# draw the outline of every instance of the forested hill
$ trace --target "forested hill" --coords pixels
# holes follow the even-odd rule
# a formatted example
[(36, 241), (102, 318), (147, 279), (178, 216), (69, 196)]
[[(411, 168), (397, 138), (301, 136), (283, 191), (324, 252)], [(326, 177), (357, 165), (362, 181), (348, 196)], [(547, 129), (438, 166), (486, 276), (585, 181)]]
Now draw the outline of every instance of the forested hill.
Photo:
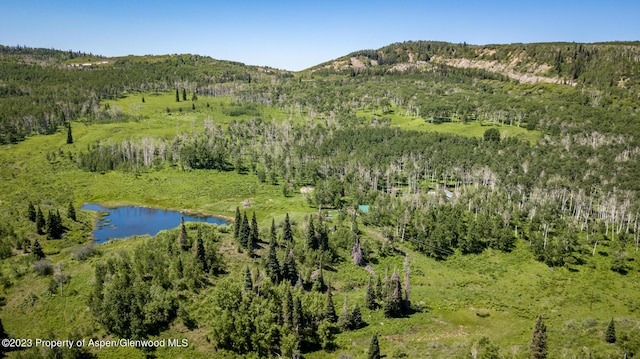
[(375, 50), (367, 50), (357, 51), (335, 60), (318, 65), (308, 70), (312, 72), (328, 71), (362, 73), (378, 73), (413, 70), (427, 68), (431, 65), (447, 65), (455, 67), (483, 69), (528, 83), (543, 82), (590, 85), (600, 89), (621, 94), (626, 90), (631, 90), (637, 97), (640, 83), (637, 75), (640, 71), (640, 42), (612, 42), (587, 44), (579, 43), (548, 43), (493, 45), (475, 45), (428, 41), (409, 41), (394, 44)]
[(220, 95), (233, 92), (233, 86), (217, 86), (223, 84), (258, 81), (275, 76), (288, 75), (285, 71), (246, 65), (236, 62), (216, 60), (209, 57), (194, 55), (132, 56), (109, 58), (80, 52), (24, 47), (0, 46), (0, 144), (20, 141), (30, 134), (50, 134), (67, 121), (82, 117), (93, 120), (105, 120), (99, 106), (101, 100), (118, 98), (125, 91), (171, 91), (185, 88), (197, 90), (204, 95)]

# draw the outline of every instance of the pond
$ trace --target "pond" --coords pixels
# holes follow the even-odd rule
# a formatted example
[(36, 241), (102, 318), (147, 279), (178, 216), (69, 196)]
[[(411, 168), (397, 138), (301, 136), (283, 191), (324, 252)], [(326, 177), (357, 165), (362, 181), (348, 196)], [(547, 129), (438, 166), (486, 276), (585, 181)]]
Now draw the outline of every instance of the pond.
[(187, 215), (180, 212), (150, 208), (143, 207), (127, 206), (112, 208), (106, 208), (96, 204), (86, 204), (80, 209), (102, 212), (103, 216), (96, 224), (96, 228), (93, 233), (96, 244), (102, 243), (115, 238), (123, 238), (138, 235), (143, 235), (147, 234), (152, 236), (156, 235), (159, 231), (177, 227), (180, 223), (180, 219), (183, 215), (186, 222), (203, 222), (224, 225), (228, 224), (225, 220), (209, 216), (201, 216)]

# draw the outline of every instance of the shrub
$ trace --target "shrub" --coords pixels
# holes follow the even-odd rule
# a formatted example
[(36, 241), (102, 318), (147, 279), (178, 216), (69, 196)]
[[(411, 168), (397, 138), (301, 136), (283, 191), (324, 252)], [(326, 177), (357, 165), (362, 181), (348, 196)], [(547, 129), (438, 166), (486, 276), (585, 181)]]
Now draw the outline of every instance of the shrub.
[(36, 274), (45, 276), (52, 275), (53, 273), (53, 267), (51, 261), (47, 259), (42, 259), (32, 264), (32, 268)]
[(72, 258), (79, 261), (84, 261), (89, 258), (93, 256), (101, 254), (100, 253), (100, 251), (95, 247), (96, 246), (92, 243), (89, 244), (84, 246), (78, 249), (73, 253), (72, 254)]

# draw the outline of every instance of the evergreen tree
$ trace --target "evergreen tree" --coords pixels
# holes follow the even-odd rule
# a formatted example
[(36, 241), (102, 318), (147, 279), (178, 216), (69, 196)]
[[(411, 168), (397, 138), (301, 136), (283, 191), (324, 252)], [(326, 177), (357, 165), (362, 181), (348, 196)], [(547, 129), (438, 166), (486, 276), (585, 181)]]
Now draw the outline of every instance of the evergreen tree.
[(368, 352), (368, 354), (367, 358), (370, 359), (380, 359), (381, 357), (380, 351), (377, 334), (374, 334), (371, 340)]
[(285, 327), (291, 328), (293, 321), (293, 313), (294, 307), (293, 300), (290, 289), (290, 285), (287, 285), (283, 305), (283, 323)]
[(284, 262), (282, 266), (282, 278), (288, 280), (292, 285), (296, 283), (298, 277), (296, 265), (292, 250), (289, 250)]
[(541, 315), (539, 315), (536, 321), (532, 339), (530, 345), (530, 350), (532, 355), (534, 359), (545, 359), (547, 356), (547, 342), (546, 327), (542, 319)]
[(244, 291), (247, 293), (252, 293), (253, 291), (253, 283), (252, 279), (251, 272), (248, 266), (245, 268), (244, 283)]
[(322, 214), (320, 212), (318, 215), (318, 224), (316, 227), (316, 234), (318, 245), (320, 250), (325, 251), (329, 249), (328, 232), (327, 227), (322, 218)]
[(612, 318), (608, 325), (606, 332), (606, 341), (609, 343), (615, 343), (617, 339), (616, 336), (615, 326), (614, 319)]
[(385, 299), (384, 313), (385, 317), (390, 318), (398, 317), (402, 316), (402, 301), (401, 288), (398, 275), (395, 270), (391, 278), (386, 300)]
[(201, 265), (204, 272), (208, 272), (208, 265), (207, 261), (206, 254), (202, 237), (202, 233), (201, 228), (202, 227), (198, 226), (197, 239), (195, 250), (195, 253), (196, 259)]
[(360, 309), (358, 304), (356, 303), (351, 314), (351, 329), (354, 330), (361, 328), (365, 325), (364, 321), (363, 321)]
[(41, 246), (37, 238), (35, 240), (32, 245), (31, 251), (34, 256), (35, 257), (39, 260), (45, 257), (45, 255)]
[(302, 332), (305, 326), (304, 313), (302, 308), (301, 299), (298, 297), (296, 297), (293, 302), (294, 304), (293, 311), (293, 315), (292, 328), (296, 334)]
[(37, 212), (36, 221), (37, 231), (40, 235), (45, 233), (45, 228), (46, 224), (45, 219), (40, 207), (38, 205)]
[(327, 292), (326, 302), (323, 315), (324, 319), (325, 319), (331, 323), (336, 323), (336, 322), (338, 318), (336, 313), (335, 310), (334, 304), (332, 299), (332, 295), (331, 286), (329, 286)]
[(182, 96), (182, 100), (185, 101), (187, 101), (187, 95), (186, 90), (187, 89), (183, 88)]
[(181, 216), (181, 226), (180, 224), (181, 229), (180, 233), (178, 237), (178, 243), (180, 248), (184, 251), (188, 249), (187, 242), (187, 233), (185, 224), (184, 220), (184, 216)]
[(316, 235), (316, 231), (314, 225), (313, 217), (311, 216), (310, 216), (307, 234), (307, 247), (312, 250), (315, 250), (319, 248), (317, 239)]
[(68, 218), (74, 221), (77, 221), (75, 208), (72, 201), (69, 202), (68, 211)]
[(293, 242), (293, 236), (291, 227), (290, 220), (288, 213), (286, 213), (283, 229), (283, 239), (285, 243), (289, 243)]
[(386, 296), (384, 295), (386, 294), (383, 283), (382, 282), (381, 277), (382, 276), (378, 275), (376, 285), (376, 298), (381, 301), (384, 301)]
[(372, 283), (372, 279), (370, 276), (369, 281), (369, 282), (366, 293), (366, 307), (371, 310), (375, 310), (377, 308), (376, 297), (375, 291)]
[(31, 222), (36, 222), (37, 217), (37, 213), (35, 208), (32, 202), (29, 202), (28, 209), (28, 217)]
[(280, 281), (280, 267), (276, 251), (276, 243), (273, 235), (269, 244), (266, 270), (269, 277), (273, 283), (278, 284)]
[(259, 230), (255, 213), (255, 211), (254, 211), (252, 216), (250, 232), (249, 239), (249, 245), (253, 247), (255, 245), (259, 242)]
[(60, 239), (62, 235), (63, 231), (62, 223), (60, 217), (59, 212), (54, 213), (49, 210), (47, 221), (47, 228), (46, 232), (49, 239)]
[(247, 248), (249, 247), (250, 227), (248, 219), (246, 213), (246, 211), (244, 211), (240, 228), (240, 234), (239, 232), (240, 240), (240, 245), (243, 247)]
[(352, 316), (351, 318), (352, 313), (348, 308), (348, 300), (346, 296), (345, 295), (343, 307), (341, 311), (340, 315), (338, 319), (338, 326), (344, 331), (349, 330), (351, 329), (352, 321)]
[(73, 140), (71, 124), (69, 123), (68, 122), (67, 134), (67, 138), (66, 143), (69, 144), (73, 144)]
[(270, 244), (271, 244), (275, 247), (277, 244), (277, 235), (276, 230), (275, 221), (272, 217), (272, 222), (270, 232)]
[(180, 100), (179, 94), (179, 90), (177, 88), (176, 91), (175, 98), (176, 102), (179, 102)]
[(312, 287), (312, 290), (320, 292), (324, 292), (326, 290), (326, 286), (323, 278), (322, 263), (320, 263), (320, 267), (319, 268)]
[(240, 228), (242, 223), (242, 219), (239, 207), (236, 207), (235, 217), (234, 228), (234, 239), (238, 241), (239, 241), (240, 235)]

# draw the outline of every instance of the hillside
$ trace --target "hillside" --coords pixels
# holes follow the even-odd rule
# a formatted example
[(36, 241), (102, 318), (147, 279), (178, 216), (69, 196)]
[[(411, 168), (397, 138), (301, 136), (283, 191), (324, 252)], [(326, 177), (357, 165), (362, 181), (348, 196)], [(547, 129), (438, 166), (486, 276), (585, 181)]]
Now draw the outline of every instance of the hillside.
[(310, 71), (314, 72), (323, 69), (362, 71), (366, 69), (375, 69), (389, 71), (404, 71), (423, 68), (430, 64), (442, 64), (455, 67), (478, 68), (505, 75), (525, 83), (549, 82), (556, 83), (596, 85), (602, 87), (618, 86), (624, 89), (637, 89), (638, 57), (638, 42), (620, 42), (585, 44), (581, 43), (548, 43), (497, 45), (474, 45), (424, 41), (410, 41), (391, 45), (375, 50), (361, 50), (329, 62), (312, 67)]
[(199, 91), (203, 95), (218, 95), (227, 94), (235, 90), (227, 84), (269, 81), (273, 77), (289, 75), (285, 72), (273, 69), (246, 65), (237, 62), (223, 61), (197, 55), (129, 56), (110, 58), (77, 52), (0, 46), (0, 134), (0, 143), (15, 143), (32, 134), (50, 134), (69, 120), (88, 118), (99, 121), (110, 120), (104, 118), (100, 108), (100, 101), (119, 97), (125, 91), (165, 91), (187, 88)]
[[(0, 47), (0, 259), (0, 333), (12, 338), (97, 341), (109, 347), (10, 349), (7, 357), (25, 357), (174, 358), (245, 357), (368, 358), (375, 334), (382, 355), (389, 357), (530, 358), (532, 351), (546, 350), (549, 357), (640, 357), (640, 263), (638, 221), (640, 185), (639, 43), (471, 45), (421, 41), (393, 44), (377, 50), (358, 51), (298, 73), (293, 73), (193, 55), (107, 57), (42, 49)], [(94, 246), (91, 237), (97, 218), (110, 216), (80, 209), (87, 202), (113, 208), (128, 205), (218, 216), (231, 222), (221, 226), (188, 222), (151, 236), (139, 235)], [(157, 342), (151, 350), (113, 344), (121, 339)], [(532, 340), (538, 316), (546, 326), (546, 339)]]

